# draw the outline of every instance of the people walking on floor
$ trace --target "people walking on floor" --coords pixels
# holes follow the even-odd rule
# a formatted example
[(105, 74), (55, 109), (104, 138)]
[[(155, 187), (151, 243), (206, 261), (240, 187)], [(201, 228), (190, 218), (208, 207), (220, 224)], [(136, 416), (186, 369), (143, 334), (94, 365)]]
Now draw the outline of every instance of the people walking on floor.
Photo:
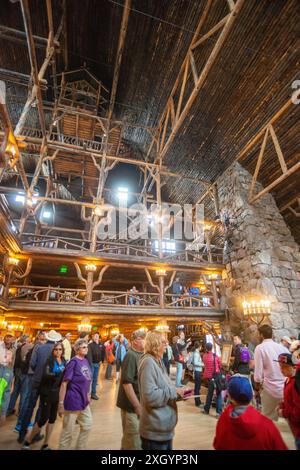
[(19, 339), (15, 356), (14, 367), (13, 371), (14, 373), (14, 381), (13, 392), (11, 393), (9, 405), (7, 411), (7, 416), (12, 415), (15, 410), (15, 405), (20, 394), (19, 409), (20, 412), (22, 405), (24, 401), (24, 394), (21, 395), (22, 385), (22, 379), (21, 381), (22, 375), (22, 351), (25, 345), (29, 344), (30, 340), (29, 335), (22, 335)]
[(297, 369), (299, 365), (295, 363), (292, 354), (288, 353), (283, 353), (278, 356), (278, 362), (283, 376), (286, 377), (284, 388), (284, 397), (282, 402), (279, 404), (278, 415), (287, 419), (291, 430), (294, 436), (297, 450), (300, 450), (300, 390), (297, 390), (295, 378), (296, 376)]
[(138, 368), (138, 383), (140, 394), (141, 411), (140, 422), (140, 433), (143, 450), (172, 450), (172, 444), (175, 427), (177, 423), (177, 406), (176, 401), (178, 397), (182, 397), (184, 392), (181, 388), (176, 389), (170, 379), (163, 364), (162, 359), (166, 346), (166, 341), (163, 335), (159, 332), (147, 332), (145, 343), (145, 353), (140, 360)]
[[(21, 443), (24, 441), (34, 410), (40, 394), (40, 386), (44, 371), (44, 368), (47, 361), (52, 352), (54, 345), (62, 339), (61, 334), (56, 332), (55, 330), (51, 330), (45, 333), (46, 343), (43, 344), (37, 343), (33, 350), (30, 361), (30, 368), (28, 372), (31, 376), (29, 387), (30, 387), (30, 392), (28, 402), (22, 418), (21, 427), (19, 434), (18, 442)], [(35, 421), (36, 422), (40, 419), (41, 405), (40, 404), (36, 414)]]
[(86, 450), (87, 442), (92, 425), (92, 416), (90, 408), (90, 391), (92, 379), (92, 373), (90, 365), (86, 357), (88, 353), (88, 344), (84, 339), (80, 339), (75, 342), (74, 347), (75, 355), (66, 365), (59, 394), (59, 405), (58, 410), (59, 416), (63, 416), (63, 424), (59, 444), (59, 450), (70, 450), (74, 431), (75, 423), (79, 424), (80, 428), (78, 437), (75, 448), (78, 450)]
[(181, 355), (183, 356), (182, 373), (181, 381), (184, 386), (188, 381), (188, 379), (185, 380), (185, 373), (187, 368), (188, 354), (188, 349), (192, 343), (191, 339), (185, 340), (185, 335), (184, 331), (180, 331), (179, 334), (178, 345), (180, 352)]
[(182, 379), (182, 375), (184, 362), (184, 358), (182, 354), (181, 353), (181, 348), (178, 343), (179, 339), (179, 337), (178, 336), (174, 336), (172, 340), (172, 351), (176, 366), (176, 377), (175, 384), (177, 388), (179, 387), (183, 387), (183, 385), (181, 381)]
[(139, 419), (141, 415), (140, 394), (138, 384), (138, 363), (143, 354), (146, 334), (145, 331), (137, 330), (132, 333), (131, 338), (131, 346), (128, 350), (122, 365), (121, 378), (117, 401), (117, 405), (121, 410), (121, 415), (123, 435), (121, 445), (121, 450), (141, 450), (141, 442), (139, 430)]
[(279, 354), (287, 352), (285, 347), (281, 344), (276, 343), (272, 338), (272, 328), (268, 325), (263, 325), (258, 328), (258, 330), (261, 343), (255, 348), (254, 357), (255, 366), (254, 373), (254, 380), (256, 384), (256, 387), (262, 389), (261, 395), (262, 413), (269, 418), (277, 421), (278, 417), (278, 405), (283, 399), (283, 392), (285, 379), (281, 372), (278, 362), (274, 362), (278, 359)]
[(64, 358), (67, 362), (71, 359), (72, 351), (71, 339), (72, 335), (69, 331), (68, 333), (66, 333), (64, 338), (62, 342), (64, 349)]
[(194, 351), (191, 352), (191, 365), (192, 365), (195, 384), (194, 391), (194, 395), (196, 395), (195, 399), (195, 405), (196, 407), (200, 407), (201, 403), (201, 399), (197, 395), (200, 395), (201, 385), (203, 366), (204, 368), (204, 363), (203, 363), (200, 351), (201, 346), (199, 341), (194, 342)]
[(204, 407), (203, 414), (209, 414), (210, 409), (214, 393), (215, 391), (216, 397), (216, 416), (219, 417), (222, 412), (222, 390), (219, 384), (221, 368), (221, 360), (216, 354), (212, 352), (213, 346), (211, 343), (206, 343), (206, 352), (203, 356), (204, 370), (203, 375), (203, 379), (206, 379), (208, 384), (208, 388), (206, 400)]
[(168, 340), (166, 340), (166, 349), (163, 356), (163, 361), (167, 371), (168, 375), (170, 375), (170, 368), (171, 362), (173, 355), (172, 349), (170, 345)]
[(107, 363), (105, 375), (105, 379), (110, 380), (112, 380), (112, 376), (111, 378), (112, 372), (113, 364), (115, 364), (115, 345), (112, 339), (104, 343), (105, 349), (105, 355)]
[(66, 362), (64, 358), (64, 348), (62, 343), (57, 343), (53, 348), (51, 355), (47, 360), (44, 369), (39, 391), (40, 393), (41, 411), (39, 420), (35, 424), (29, 437), (24, 441), (23, 449), (29, 449), (35, 436), (39, 434), (42, 427), (47, 423), (44, 443), (40, 450), (51, 450), (49, 447), (49, 441), (54, 428), (54, 424), (56, 420), (59, 401), (59, 393)]
[(91, 398), (95, 400), (99, 399), (96, 388), (97, 387), (100, 364), (104, 359), (103, 355), (104, 347), (100, 341), (100, 337), (99, 333), (94, 333), (92, 336), (92, 341), (88, 345), (88, 353), (87, 358), (90, 363), (92, 371), (92, 385)]
[(250, 366), (251, 356), (248, 348), (243, 345), (241, 337), (238, 335), (233, 335), (233, 341), (235, 348), (233, 354), (234, 360), (232, 366), (232, 372), (235, 374), (239, 374), (245, 376), (249, 378), (250, 374)]
[(121, 365), (126, 355), (128, 345), (128, 341), (124, 336), (123, 334), (118, 334), (117, 336), (113, 338), (113, 342), (115, 347), (115, 353), (116, 373), (116, 382), (118, 382), (120, 373)]
[(250, 405), (253, 395), (252, 389), (248, 379), (244, 377), (233, 376), (229, 381), (228, 388), (230, 403), (221, 415), (218, 421), (213, 445), (216, 450), (286, 450), (288, 449), (281, 436), (280, 432), (271, 420), (263, 415)]
[(11, 386), (13, 379), (13, 371), (15, 356), (15, 350), (13, 347), (14, 336), (8, 334), (4, 336), (3, 342), (0, 343), (0, 425), (5, 423), (7, 411), (9, 405), (10, 397)]

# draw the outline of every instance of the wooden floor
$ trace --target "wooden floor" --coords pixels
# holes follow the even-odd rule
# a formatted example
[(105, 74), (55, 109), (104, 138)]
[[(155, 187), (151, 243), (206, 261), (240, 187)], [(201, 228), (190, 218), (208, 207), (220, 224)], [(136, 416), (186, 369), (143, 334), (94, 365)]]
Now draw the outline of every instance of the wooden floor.
[[(101, 397), (99, 401), (92, 401), (92, 411), (94, 424), (89, 438), (88, 449), (103, 450), (116, 450), (120, 449), (121, 437), (121, 427), (120, 410), (115, 406), (118, 387), (114, 380), (108, 381), (103, 379), (104, 372), (102, 365), (99, 378), (98, 395)], [(213, 449), (212, 445), (217, 421), (215, 417), (215, 409), (212, 408), (210, 416), (203, 415), (198, 408), (195, 407), (193, 399), (187, 401), (178, 403), (179, 413), (179, 417), (174, 440), (174, 449), (181, 450), (204, 450)], [(16, 421), (14, 416), (8, 417), (5, 425), (0, 428), (0, 450), (16, 450), (21, 448), (21, 445), (17, 443), (17, 438), (18, 434), (13, 431)], [(293, 437), (285, 420), (280, 418), (278, 427), (286, 443), (290, 449), (295, 449)], [(58, 416), (50, 444), (52, 449), (57, 449), (62, 422)], [(42, 446), (40, 442), (33, 445), (31, 449), (38, 449)], [(76, 435), (74, 435), (73, 442), (75, 446)]]

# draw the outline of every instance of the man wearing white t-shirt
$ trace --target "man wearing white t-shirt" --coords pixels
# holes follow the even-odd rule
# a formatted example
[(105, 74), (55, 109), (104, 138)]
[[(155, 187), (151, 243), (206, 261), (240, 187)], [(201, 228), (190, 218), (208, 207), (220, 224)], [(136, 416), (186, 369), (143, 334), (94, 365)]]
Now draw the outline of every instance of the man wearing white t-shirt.
[(279, 404), (283, 399), (283, 394), (285, 378), (282, 374), (277, 360), (279, 355), (286, 352), (286, 348), (281, 344), (276, 343), (272, 338), (272, 328), (268, 325), (262, 325), (258, 330), (261, 343), (256, 348), (254, 354), (254, 381), (263, 388), (261, 395), (262, 407), (262, 413), (269, 418), (276, 421), (278, 420), (278, 414), (277, 409)]

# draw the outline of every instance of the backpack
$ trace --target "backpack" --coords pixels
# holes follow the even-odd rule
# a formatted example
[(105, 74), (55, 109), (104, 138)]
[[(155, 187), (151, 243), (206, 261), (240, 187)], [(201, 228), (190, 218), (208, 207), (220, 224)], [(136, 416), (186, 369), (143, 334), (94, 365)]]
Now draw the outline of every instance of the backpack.
[(240, 363), (247, 364), (250, 362), (251, 358), (250, 353), (247, 347), (241, 347), (239, 352), (240, 356)]

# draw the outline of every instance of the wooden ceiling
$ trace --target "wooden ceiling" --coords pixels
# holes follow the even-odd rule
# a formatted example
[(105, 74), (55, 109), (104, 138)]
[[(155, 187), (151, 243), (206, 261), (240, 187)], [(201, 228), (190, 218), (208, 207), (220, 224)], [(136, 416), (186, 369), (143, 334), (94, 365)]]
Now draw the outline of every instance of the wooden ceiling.
[[(293, 81), (300, 78), (300, 40), (299, 36), (300, 4), (299, 0), (253, 0), (246, 1), (203, 87), (164, 160), (167, 167), (183, 175), (214, 181), (235, 159), (246, 144), (283, 105), (291, 97)], [(115, 118), (152, 127), (156, 125), (166, 103), (206, 2), (201, 0), (133, 0), (131, 9), (116, 98)], [(68, 65), (71, 70), (84, 64), (111, 90), (114, 67), (124, 1), (92, 0), (84, 1), (74, 0), (67, 3)], [(295, 107), (275, 125), (288, 166), (299, 159), (299, 105)], [(0, 62), (3, 68), (29, 74), (30, 70), (26, 42), (9, 41), (3, 34), (0, 38)], [(206, 189), (203, 185), (186, 180), (164, 177), (166, 198), (178, 203), (196, 202)], [(135, 152), (146, 153), (151, 141), (150, 133), (142, 128), (126, 127), (123, 138)], [(272, 192), (278, 205), (282, 208), (299, 193), (299, 171)], [(0, 24), (24, 31), (19, 4), (4, 0), (1, 3)], [(30, 1), (34, 34), (46, 37), (48, 31), (46, 9), (38, 0)], [(274, 149), (268, 144), (264, 166), (258, 179), (264, 186), (279, 173)], [(204, 34), (228, 12), (227, 1), (215, 0), (204, 29)], [(217, 39), (217, 35), (212, 37), (195, 57), (197, 68), (201, 69)], [(9, 105), (12, 120), (16, 121), (26, 97), (26, 93), (16, 99), (10, 94)], [(286, 209), (283, 214), (299, 244), (300, 240), (299, 219)], [(254, 172), (255, 158), (260, 148), (256, 147), (241, 162), (250, 172)], [(85, 161), (75, 172), (96, 175), (92, 162)], [(55, 29), (60, 21), (61, 5), (58, 0), (53, 0)], [(44, 94), (45, 99), (53, 101), (52, 81), (50, 68), (47, 77), (50, 86)], [(57, 168), (64, 173), (69, 165), (61, 160), (56, 161)], [(41, 46), (37, 50), (39, 64), (43, 59), (45, 50)], [(63, 56), (57, 55), (58, 72), (63, 69)], [(65, 125), (74, 127), (74, 123), (69, 120)]]

